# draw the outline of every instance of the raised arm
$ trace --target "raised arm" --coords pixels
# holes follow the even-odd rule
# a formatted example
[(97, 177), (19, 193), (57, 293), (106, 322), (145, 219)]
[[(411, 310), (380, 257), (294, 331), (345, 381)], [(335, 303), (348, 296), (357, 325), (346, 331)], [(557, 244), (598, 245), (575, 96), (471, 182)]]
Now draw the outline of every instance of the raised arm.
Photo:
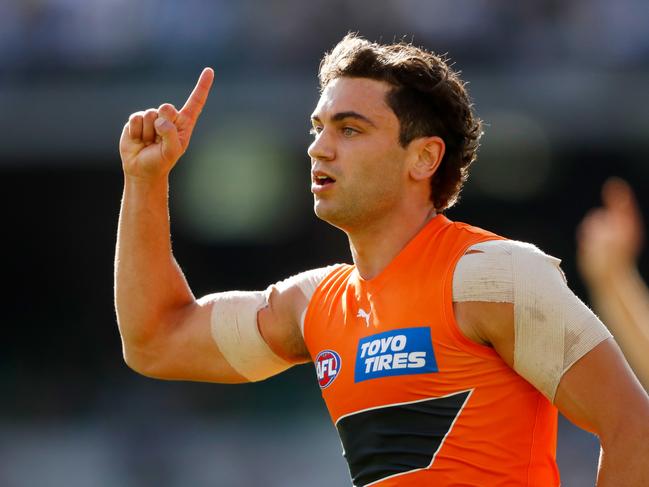
[(613, 333), (628, 361), (645, 389), (649, 391), (649, 295), (647, 286), (638, 271), (637, 261), (643, 242), (643, 224), (641, 214), (632, 191), (627, 182), (614, 178), (606, 181), (602, 192), (603, 206), (590, 211), (580, 225), (577, 233), (578, 249), (577, 255), (580, 273), (588, 287), (593, 306)]
[[(159, 378), (227, 382), (245, 382), (251, 378), (227, 360), (223, 352), (236, 353), (238, 330), (228, 332), (229, 328), (245, 322), (258, 354), (264, 355), (278, 371), (305, 359), (299, 328), (299, 314), (307, 304), (293, 288), (275, 292), (221, 293), (196, 300), (172, 253), (168, 204), (169, 174), (188, 146), (194, 128), (207, 99), (214, 77), (213, 71), (206, 67), (184, 106), (179, 110), (170, 104), (132, 114), (123, 129), (120, 141), (120, 152), (124, 175), (124, 189), (119, 221), (115, 262), (115, 304), (125, 360), (130, 367), (145, 375)], [(235, 336), (235, 340), (218, 344), (219, 337), (225, 340)], [(248, 363), (246, 371), (256, 365)], [(247, 316), (244, 321), (238, 313)]]

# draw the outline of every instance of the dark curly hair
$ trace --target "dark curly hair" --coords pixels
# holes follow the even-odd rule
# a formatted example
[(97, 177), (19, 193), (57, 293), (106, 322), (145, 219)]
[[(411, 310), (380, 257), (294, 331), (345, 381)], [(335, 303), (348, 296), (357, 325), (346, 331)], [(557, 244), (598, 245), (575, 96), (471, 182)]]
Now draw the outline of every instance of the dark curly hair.
[(319, 77), (321, 92), (335, 77), (367, 78), (386, 82), (394, 87), (388, 92), (386, 102), (396, 115), (400, 123), (399, 143), (404, 147), (417, 137), (438, 136), (444, 140), (446, 148), (441, 164), (431, 179), (431, 199), (437, 212), (444, 211), (456, 203), (461, 189), (468, 176), (468, 168), (476, 158), (482, 131), (482, 121), (473, 113), (472, 104), (463, 82), (442, 57), (404, 42), (385, 45), (370, 42), (350, 32), (330, 52), (325, 54), (320, 64)]

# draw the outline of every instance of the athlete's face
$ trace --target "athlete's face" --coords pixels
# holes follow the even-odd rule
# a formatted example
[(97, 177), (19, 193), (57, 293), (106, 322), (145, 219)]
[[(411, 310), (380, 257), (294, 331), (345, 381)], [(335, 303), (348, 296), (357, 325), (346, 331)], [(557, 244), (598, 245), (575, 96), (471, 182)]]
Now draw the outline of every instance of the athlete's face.
[(387, 83), (363, 78), (342, 78), (333, 79), (326, 87), (311, 118), (313, 128), (314, 140), (308, 149), (312, 168), (312, 192), (314, 196), (314, 209), (318, 217), (344, 230), (350, 230), (381, 218), (398, 207), (406, 186), (408, 149), (399, 145), (399, 122), (395, 114), (386, 102), (386, 95), (391, 88)]

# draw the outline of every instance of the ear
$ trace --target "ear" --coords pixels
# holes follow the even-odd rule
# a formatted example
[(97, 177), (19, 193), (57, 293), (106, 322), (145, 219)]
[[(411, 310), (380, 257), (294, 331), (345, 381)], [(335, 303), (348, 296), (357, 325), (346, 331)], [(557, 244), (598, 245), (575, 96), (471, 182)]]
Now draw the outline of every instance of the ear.
[(415, 158), (410, 167), (410, 176), (417, 181), (429, 179), (435, 172), (439, 166), (443, 158), (445, 151), (445, 143), (439, 136), (432, 136), (430, 137), (423, 137), (412, 142), (416, 144), (413, 148), (415, 151)]

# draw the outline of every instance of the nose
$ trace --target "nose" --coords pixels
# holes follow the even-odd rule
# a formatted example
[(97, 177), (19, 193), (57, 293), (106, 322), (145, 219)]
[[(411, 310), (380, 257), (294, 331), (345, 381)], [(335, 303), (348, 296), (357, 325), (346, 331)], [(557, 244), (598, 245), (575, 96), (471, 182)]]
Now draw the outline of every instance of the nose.
[(333, 142), (326, 129), (323, 129), (320, 133), (316, 135), (313, 141), (308, 148), (307, 152), (312, 161), (330, 161), (334, 159), (335, 155), (335, 149), (333, 145)]

